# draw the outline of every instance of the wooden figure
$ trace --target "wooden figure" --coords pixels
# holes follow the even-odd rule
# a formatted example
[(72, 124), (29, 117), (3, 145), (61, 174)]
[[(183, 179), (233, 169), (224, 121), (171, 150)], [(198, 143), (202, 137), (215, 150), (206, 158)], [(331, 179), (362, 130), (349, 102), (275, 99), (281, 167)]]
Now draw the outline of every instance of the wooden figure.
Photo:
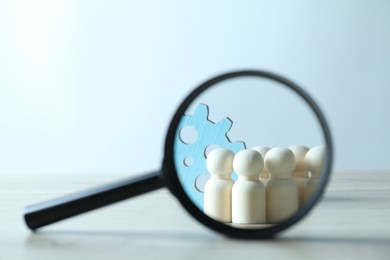
[(309, 172), (305, 162), (305, 157), (309, 149), (305, 146), (301, 145), (293, 145), (295, 146), (290, 146), (289, 149), (294, 153), (296, 160), (296, 166), (293, 172), (292, 173), (292, 177), (298, 187), (299, 198), (298, 202), (299, 204), (299, 208), (303, 207), (305, 203), (305, 192), (307, 183), (309, 179)]
[(232, 222), (231, 205), (232, 203), (231, 198), (233, 182), (231, 178), (231, 175), (233, 171), (233, 163), (234, 153), (228, 149), (220, 148), (216, 148), (207, 155), (206, 166), (211, 176), (209, 180), (206, 182), (204, 192), (204, 213), (216, 220), (226, 223)]
[[(258, 146), (251, 148), (261, 154), (263, 159), (264, 159), (266, 154), (270, 149), (269, 147), (263, 146)], [(265, 167), (263, 167), (263, 169), (261, 173), (260, 174), (260, 181), (265, 184), (268, 181), (269, 177), (269, 173)]]
[(291, 177), (291, 173), (295, 169), (296, 161), (294, 154), (289, 148), (273, 148), (267, 152), (265, 159), (265, 166), (269, 171), (271, 176), (266, 185), (266, 189), (267, 223), (279, 223), (290, 217), (298, 211), (298, 190), (297, 186)]
[(233, 162), (233, 170), (237, 173), (238, 177), (237, 181), (234, 183), (232, 191), (232, 223), (249, 224), (255, 224), (266, 223), (266, 197), (265, 188), (263, 184), (259, 179), (259, 176), (264, 166), (263, 158), (260, 153), (254, 150), (249, 149), (238, 152), (235, 156)]
[(315, 192), (316, 191), (321, 179), (321, 175), (323, 168), (325, 156), (326, 151), (325, 146), (318, 146), (311, 148), (307, 153), (305, 157), (305, 162), (311, 174), (311, 178), (308, 180), (305, 191), (305, 201), (308, 201), (310, 198)]

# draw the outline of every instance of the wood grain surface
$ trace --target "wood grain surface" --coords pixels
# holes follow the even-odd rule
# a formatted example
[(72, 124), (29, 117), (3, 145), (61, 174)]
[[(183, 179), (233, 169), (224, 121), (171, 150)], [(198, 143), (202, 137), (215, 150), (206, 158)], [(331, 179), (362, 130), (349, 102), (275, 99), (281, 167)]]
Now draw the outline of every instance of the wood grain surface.
[(213, 232), (200, 224), (185, 212), (177, 200), (165, 189), (150, 193), (49, 226), (36, 233), (32, 233), (25, 227), (22, 216), (24, 206), (72, 192), (126, 177), (122, 175), (95, 174), (91, 175), (0, 175), (0, 259), (55, 259), (201, 259), (352, 259), (390, 259), (390, 170), (376, 171), (341, 171), (334, 174), (324, 197), (315, 209), (302, 221), (280, 235), (277, 239), (253, 241), (230, 239)]

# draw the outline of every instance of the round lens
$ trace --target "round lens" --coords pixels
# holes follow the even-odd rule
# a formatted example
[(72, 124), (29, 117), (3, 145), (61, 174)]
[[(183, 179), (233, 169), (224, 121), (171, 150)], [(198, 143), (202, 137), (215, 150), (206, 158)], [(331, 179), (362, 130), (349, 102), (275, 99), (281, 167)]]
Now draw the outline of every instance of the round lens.
[(193, 205), (208, 217), (231, 228), (251, 230), (266, 230), (302, 217), (315, 202), (324, 186), (330, 170), (330, 141), (325, 123), (317, 107), (303, 91), (290, 82), (273, 75), (246, 72), (218, 78), (207, 83), (193, 93), (187, 101), (178, 121), (173, 142), (173, 159), (178, 179), (182, 189)]

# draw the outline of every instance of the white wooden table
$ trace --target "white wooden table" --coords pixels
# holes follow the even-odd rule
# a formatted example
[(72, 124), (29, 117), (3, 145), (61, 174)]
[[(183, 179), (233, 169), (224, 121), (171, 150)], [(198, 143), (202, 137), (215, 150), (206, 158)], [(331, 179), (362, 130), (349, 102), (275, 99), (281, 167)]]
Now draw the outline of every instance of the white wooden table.
[(363, 171), (337, 172), (333, 177), (324, 198), (308, 217), (284, 233), (276, 239), (253, 241), (229, 239), (211, 231), (201, 225), (184, 211), (176, 199), (165, 189), (154, 192), (52, 225), (35, 234), (31, 233), (25, 226), (22, 217), (22, 210), (24, 206), (71, 192), (77, 191), (113, 180), (122, 179), (124, 175), (54, 175), (38, 176), (34, 175), (20, 176), (0, 175), (0, 259), (119, 259), (259, 259), (390, 259), (390, 170), (388, 171)]

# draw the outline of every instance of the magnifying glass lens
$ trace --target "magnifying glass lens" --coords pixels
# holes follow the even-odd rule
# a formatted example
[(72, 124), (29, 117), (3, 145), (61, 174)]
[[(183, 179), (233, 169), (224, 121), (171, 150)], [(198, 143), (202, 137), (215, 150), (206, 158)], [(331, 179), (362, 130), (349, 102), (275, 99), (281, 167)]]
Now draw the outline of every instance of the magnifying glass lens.
[(326, 149), (323, 129), (311, 106), (294, 90), (275, 80), (257, 76), (239, 76), (220, 81), (205, 90), (196, 97), (183, 114), (177, 129), (174, 144), (174, 162), (179, 181), (183, 189), (194, 205), (208, 217), (236, 228), (259, 229), (280, 224), (298, 214), (316, 192), (323, 178)]

